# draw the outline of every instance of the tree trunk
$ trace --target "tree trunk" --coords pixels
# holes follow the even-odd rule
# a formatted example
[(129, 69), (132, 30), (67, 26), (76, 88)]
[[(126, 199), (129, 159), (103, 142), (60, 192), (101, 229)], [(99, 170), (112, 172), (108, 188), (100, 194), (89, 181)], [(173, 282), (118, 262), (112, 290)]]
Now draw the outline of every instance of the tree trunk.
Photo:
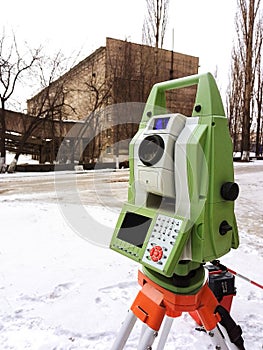
[(2, 100), (1, 107), (2, 109), (0, 115), (0, 173), (4, 173), (6, 170), (6, 154), (5, 135), (6, 131), (5, 114), (5, 108), (4, 103)]
[[(250, 147), (250, 126), (251, 102), (253, 87), (252, 83), (253, 55), (253, 38), (255, 15), (255, 0), (249, 0), (249, 8), (247, 28), (246, 39), (246, 47), (245, 70), (245, 79), (244, 102), (244, 112), (243, 116), (244, 116), (243, 122), (242, 133), (242, 156), (241, 161), (249, 161)], [(243, 13), (243, 18), (248, 15)]]
[(257, 85), (255, 88), (255, 102), (257, 109), (257, 118), (256, 139), (256, 157), (260, 156), (260, 154), (262, 151), (262, 135), (261, 131), (262, 127), (262, 117), (263, 87), (263, 68), (261, 55), (263, 42), (263, 23), (259, 23), (257, 27), (256, 40), (258, 44), (257, 46), (258, 48), (256, 60), (256, 66), (255, 73), (257, 80)]
[(12, 161), (8, 167), (7, 170), (8, 173), (14, 173), (16, 171), (16, 167), (19, 157), (21, 153), (22, 152), (16, 152), (16, 153)]
[(256, 157), (260, 156), (260, 155), (262, 152), (262, 132), (261, 134), (262, 126), (262, 114), (261, 116), (263, 97), (263, 81), (261, 81), (260, 70), (259, 68), (258, 81), (258, 88), (256, 100), (257, 106), (257, 120), (256, 139)]

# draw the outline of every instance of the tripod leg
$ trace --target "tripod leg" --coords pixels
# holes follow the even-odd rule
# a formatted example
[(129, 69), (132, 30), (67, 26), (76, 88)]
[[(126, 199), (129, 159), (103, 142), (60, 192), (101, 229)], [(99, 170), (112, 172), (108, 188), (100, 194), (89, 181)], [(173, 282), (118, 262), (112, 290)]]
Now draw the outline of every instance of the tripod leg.
[(111, 349), (112, 350), (121, 350), (123, 349), (132, 330), (134, 326), (137, 319), (133, 312), (129, 310), (128, 314), (126, 318), (123, 323), (118, 335)]
[(219, 331), (218, 327), (216, 327), (210, 331), (209, 330), (209, 334), (211, 338), (213, 345), (214, 343), (215, 349), (226, 350), (231, 350), (231, 347), (228, 347), (228, 346), (224, 337), (220, 330)]
[(147, 329), (147, 325), (144, 323), (143, 322), (141, 329), (140, 338), (139, 343), (140, 343), (142, 339), (146, 329)]
[(158, 344), (156, 350), (160, 350), (164, 349), (165, 344), (167, 340), (173, 321), (173, 318), (169, 317), (166, 317), (165, 320), (163, 327)]
[(140, 342), (138, 346), (137, 350), (150, 350), (152, 349), (152, 345), (154, 341), (158, 334), (158, 332), (147, 326), (144, 330), (142, 337), (141, 336)]

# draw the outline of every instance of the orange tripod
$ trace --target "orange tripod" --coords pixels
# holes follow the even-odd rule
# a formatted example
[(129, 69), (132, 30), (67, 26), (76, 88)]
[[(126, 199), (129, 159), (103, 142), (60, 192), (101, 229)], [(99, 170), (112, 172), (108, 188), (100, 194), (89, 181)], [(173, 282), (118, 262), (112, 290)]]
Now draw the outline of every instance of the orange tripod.
[[(180, 316), (183, 312), (187, 312), (212, 335), (211, 340), (214, 344), (216, 349), (224, 350), (235, 349), (244, 350), (243, 340), (241, 336), (242, 332), (240, 327), (236, 325), (230, 316), (227, 310), (220, 305), (206, 282), (195, 294), (186, 295), (176, 294), (160, 286), (151, 280), (139, 270), (138, 280), (142, 288), (139, 292), (133, 303), (126, 319), (124, 322), (111, 350), (119, 350), (123, 349), (135, 324), (136, 320), (139, 319), (145, 324), (137, 350), (151, 350), (155, 339), (165, 316), (167, 315), (159, 343), (156, 349), (159, 350), (163, 349), (171, 327), (173, 319)], [(225, 327), (229, 338), (228, 341), (219, 328), (218, 323)]]

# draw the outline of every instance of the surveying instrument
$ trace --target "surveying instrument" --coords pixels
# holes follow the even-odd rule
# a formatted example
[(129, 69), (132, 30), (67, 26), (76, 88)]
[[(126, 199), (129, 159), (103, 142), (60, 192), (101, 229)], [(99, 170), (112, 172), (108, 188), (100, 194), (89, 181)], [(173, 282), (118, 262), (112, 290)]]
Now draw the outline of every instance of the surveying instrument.
[[(211, 336), (211, 340), (217, 349), (245, 349), (241, 329), (234, 321), (227, 310), (209, 287), (207, 270), (204, 265), (208, 262), (214, 261), (239, 245), (239, 241), (234, 209), (234, 202), (239, 192), (238, 186), (234, 181), (232, 145), (221, 97), (212, 74), (206, 73), (155, 84), (149, 95), (138, 131), (130, 143), (129, 154), (130, 175), (128, 193), (128, 201), (122, 208), (110, 245), (112, 249), (140, 263), (143, 269), (139, 270), (138, 281), (142, 287), (133, 303), (113, 345), (112, 350), (123, 350), (137, 319), (141, 319), (143, 326), (137, 350), (150, 350), (162, 325), (162, 330), (157, 348), (159, 350), (164, 348), (174, 318), (179, 317), (184, 312), (188, 312)], [(170, 113), (166, 111), (166, 91), (188, 87), (195, 85), (197, 90), (192, 116), (188, 117), (178, 113)], [(224, 293), (229, 288), (224, 280), (220, 285)]]

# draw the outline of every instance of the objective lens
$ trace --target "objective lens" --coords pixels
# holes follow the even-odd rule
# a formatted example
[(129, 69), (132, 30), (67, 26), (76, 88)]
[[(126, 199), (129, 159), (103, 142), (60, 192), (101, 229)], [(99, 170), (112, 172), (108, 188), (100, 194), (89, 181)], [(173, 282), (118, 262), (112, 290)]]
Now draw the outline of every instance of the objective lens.
[(142, 162), (144, 164), (147, 166), (151, 166), (157, 163), (161, 158), (164, 152), (165, 147), (163, 139), (158, 135), (149, 135), (142, 141), (139, 147), (139, 158)]

